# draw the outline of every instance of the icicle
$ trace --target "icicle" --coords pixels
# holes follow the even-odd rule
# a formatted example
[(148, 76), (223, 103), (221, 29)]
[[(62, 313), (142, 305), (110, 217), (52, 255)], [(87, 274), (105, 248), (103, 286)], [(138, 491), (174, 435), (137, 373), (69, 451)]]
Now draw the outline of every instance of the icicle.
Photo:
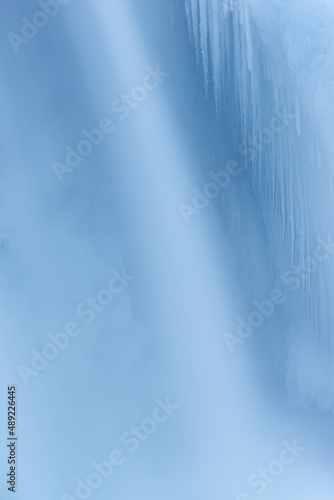
[(209, 10), (208, 14), (209, 18), (209, 25), (211, 28), (212, 37), (211, 38), (211, 56), (213, 71), (213, 79), (215, 100), (216, 106), (216, 112), (219, 117), (221, 110), (222, 82), (223, 75), (222, 66), (221, 40), (220, 21), (220, 11), (215, 9), (213, 4), (209, 4)]
[(188, 9), (191, 13), (191, 17), (188, 18), (188, 22), (190, 27), (193, 31), (195, 46), (197, 59), (197, 63), (199, 64), (200, 58), (200, 46), (199, 39), (200, 41), (199, 28), (199, 17), (198, 0), (186, 0), (188, 5)]
[(205, 88), (206, 94), (208, 90), (209, 72), (209, 66), (208, 35), (208, 9), (207, 0), (200, 0), (199, 5), (200, 29), (200, 43), (202, 59), (203, 68), (204, 72)]

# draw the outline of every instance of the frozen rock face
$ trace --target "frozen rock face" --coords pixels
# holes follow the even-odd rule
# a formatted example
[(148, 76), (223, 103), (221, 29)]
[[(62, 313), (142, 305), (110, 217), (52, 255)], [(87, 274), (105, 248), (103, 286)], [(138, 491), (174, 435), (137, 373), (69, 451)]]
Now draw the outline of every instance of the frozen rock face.
[[(334, 322), (333, 291), (334, 274), (333, 259), (334, 226), (333, 221), (333, 187), (334, 127), (333, 118), (334, 46), (333, 42), (334, 6), (331, 1), (279, 0), (185, 0), (191, 35), (196, 46), (198, 62), (203, 69), (206, 92), (214, 92), (218, 117), (229, 120), (234, 137), (236, 158), (242, 158), (246, 172), (244, 180), (252, 183), (255, 199), (264, 223), (268, 256), (275, 270), (271, 288), (279, 287), (285, 290), (287, 299), (282, 312), (282, 326), (270, 331), (273, 339), (271, 354), (286, 372), (286, 380), (291, 400), (295, 403), (309, 404), (316, 402), (322, 408), (334, 408), (333, 326)], [(239, 238), (239, 251), (243, 258), (243, 268), (252, 269), (257, 257), (243, 252)], [(239, 208), (238, 230), (241, 231), (240, 214), (247, 212), (242, 199), (233, 201)], [(284, 360), (277, 358), (278, 344), (287, 348)], [(249, 293), (251, 299), (257, 298), (256, 275)], [(256, 237), (248, 227), (248, 238)], [(230, 226), (236, 225), (236, 220), (230, 219)]]

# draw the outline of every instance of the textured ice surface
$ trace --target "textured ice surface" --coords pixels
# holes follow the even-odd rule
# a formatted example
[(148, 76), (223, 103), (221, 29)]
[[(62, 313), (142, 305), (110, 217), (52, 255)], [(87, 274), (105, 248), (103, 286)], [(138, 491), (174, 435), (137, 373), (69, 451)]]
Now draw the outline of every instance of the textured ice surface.
[[(333, 125), (334, 55), (334, 4), (329, 1), (239, 0), (185, 0), (191, 33), (197, 48), (198, 64), (202, 66), (206, 88), (213, 86), (218, 115), (228, 120), (234, 132), (235, 148), (243, 154), (248, 177), (251, 181), (264, 223), (277, 283), (288, 270), (296, 271), (294, 267), (305, 269), (317, 246), (317, 237), (334, 240), (333, 213), (333, 187), (334, 129)], [(333, 268), (332, 259), (327, 259), (300, 281), (300, 289), (290, 295), (285, 308), (287, 323), (273, 334), (288, 346), (286, 365), (286, 379), (292, 401), (308, 403), (315, 399), (321, 407), (334, 407), (333, 377), (333, 327), (334, 323)], [(286, 120), (286, 129), (282, 132), (269, 133), (275, 109), (295, 117)], [(252, 256), (247, 254), (243, 266), (253, 266)], [(244, 212), (243, 202), (239, 199), (239, 212)]]

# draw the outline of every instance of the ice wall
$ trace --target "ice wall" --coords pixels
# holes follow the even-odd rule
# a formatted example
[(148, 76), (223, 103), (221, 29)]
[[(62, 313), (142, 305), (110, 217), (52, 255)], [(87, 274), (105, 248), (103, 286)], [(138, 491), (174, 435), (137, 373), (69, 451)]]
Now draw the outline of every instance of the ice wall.
[[(333, 210), (333, 116), (334, 46), (333, 41), (334, 5), (330, 1), (234, 0), (185, 0), (191, 36), (196, 46), (198, 65), (203, 70), (206, 93), (214, 92), (218, 119), (225, 120), (232, 130), (236, 158), (243, 163), (245, 170), (245, 182), (251, 182), (266, 232), (268, 257), (272, 259), (276, 277), (271, 286), (285, 286), (288, 299), (283, 309), (282, 326), (271, 334), (287, 348), (285, 370), (290, 399), (294, 402), (306, 404), (316, 401), (320, 407), (332, 408), (334, 403), (333, 380), (334, 375), (332, 329), (334, 316), (333, 299), (333, 268), (331, 243), (334, 239)], [(239, 224), (237, 231), (242, 231), (240, 220), (247, 210), (241, 196), (233, 201), (238, 210), (238, 221), (231, 216), (230, 225)], [(254, 270), (257, 256), (246, 255), (240, 247), (249, 243), (239, 239), (239, 251), (243, 256), (242, 267)], [(249, 292), (249, 300), (255, 299), (258, 292), (255, 285)], [(255, 228), (250, 238), (256, 238)], [(275, 359), (275, 349), (270, 353)]]

